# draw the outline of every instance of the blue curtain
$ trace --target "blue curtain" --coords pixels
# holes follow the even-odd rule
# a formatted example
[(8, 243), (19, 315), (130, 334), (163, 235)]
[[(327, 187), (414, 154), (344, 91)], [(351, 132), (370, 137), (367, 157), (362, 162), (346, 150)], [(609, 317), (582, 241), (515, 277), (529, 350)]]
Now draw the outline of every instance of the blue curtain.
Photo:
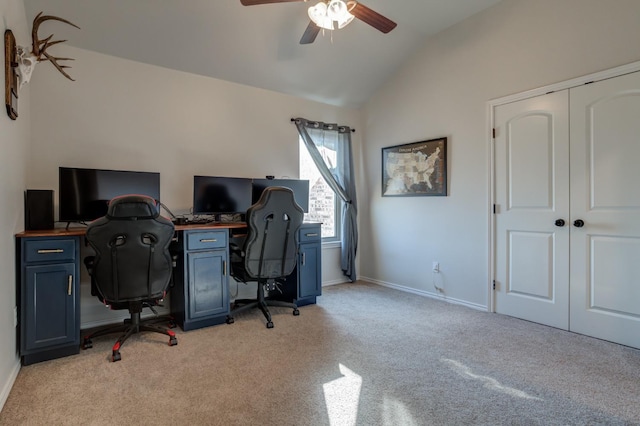
[[(351, 142), (351, 129), (347, 126), (310, 121), (303, 118), (295, 118), (294, 121), (299, 133), (315, 164), (327, 183), (342, 200), (341, 225), (341, 268), (344, 274), (352, 282), (357, 279), (355, 264), (358, 238), (357, 221), (357, 205)], [(331, 149), (335, 149), (337, 153), (337, 164), (327, 164), (317, 147), (330, 143)]]

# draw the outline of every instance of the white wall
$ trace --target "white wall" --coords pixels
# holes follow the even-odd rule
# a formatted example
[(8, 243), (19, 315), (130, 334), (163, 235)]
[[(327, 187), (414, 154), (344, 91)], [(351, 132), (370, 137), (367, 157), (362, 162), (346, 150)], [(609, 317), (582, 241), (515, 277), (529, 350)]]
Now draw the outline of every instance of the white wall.
[[(0, 116), (0, 144), (2, 151), (0, 158), (0, 242), (0, 294), (0, 323), (3, 327), (5, 337), (0, 348), (0, 409), (4, 404), (20, 367), (15, 337), (17, 330), (14, 326), (14, 307), (16, 306), (15, 243), (14, 235), (24, 229), (24, 199), (25, 179), (27, 172), (27, 158), (30, 136), (29, 89), (19, 92), (18, 112), (19, 116), (16, 121), (11, 120), (4, 111)], [(12, 31), (19, 45), (28, 42), (30, 38), (22, 0), (0, 0), (0, 14), (3, 24), (2, 34), (7, 28)], [(4, 72), (2, 72), (3, 82), (4, 88)]]
[[(217, 174), (235, 176), (298, 176), (297, 134), (289, 119), (296, 116), (349, 125), (358, 129), (354, 135), (355, 163), (359, 178), (360, 256), (359, 276), (378, 283), (401, 286), (419, 293), (432, 294), (431, 261), (439, 260), (446, 296), (475, 306), (487, 306), (489, 263), (489, 148), (487, 140), (486, 104), (488, 100), (639, 60), (640, 2), (636, 0), (507, 0), (430, 39), (421, 51), (388, 82), (361, 113), (213, 79), (124, 60), (66, 46), (58, 46), (58, 55), (76, 58), (69, 72), (77, 81), (68, 81), (48, 63), (39, 64), (20, 104), (20, 118), (14, 123), (4, 115), (0, 136), (3, 147), (0, 186), (0, 234), (4, 240), (0, 262), (4, 272), (0, 290), (14, 295), (14, 233), (23, 229), (22, 191), (26, 188), (57, 189), (57, 167), (68, 166), (161, 171), (162, 200), (176, 213), (186, 212), (191, 205), (191, 177), (195, 174)], [(381, 198), (380, 153), (381, 147), (438, 137), (449, 136), (449, 197)], [(29, 40), (22, 0), (0, 0), (5, 27), (20, 32), (19, 40)], [(0, 383), (4, 383), (4, 399), (18, 366), (15, 346), (11, 338), (0, 349)], [(323, 281), (332, 283), (341, 280), (336, 251), (324, 252)], [(0, 319), (5, 324), (13, 323), (13, 297), (0, 298)]]
[(161, 199), (175, 214), (187, 212), (192, 204), (192, 180), (194, 174), (248, 177), (263, 177), (267, 175), (298, 177), (298, 135), (290, 117), (301, 116), (359, 126), (360, 112), (335, 107), (255, 88), (117, 58), (67, 46), (59, 46), (58, 55), (76, 58), (68, 72), (76, 81), (69, 81), (47, 63), (39, 64), (32, 79), (33, 113), (34, 125), (32, 139), (31, 164), (38, 172), (29, 176), (29, 186), (57, 189), (58, 166), (69, 166), (157, 171), (161, 173)]
[[(640, 38), (640, 0), (505, 0), (497, 5), (433, 37), (415, 57), (400, 70), (366, 106), (364, 115), (365, 131), (363, 147), (369, 210), (361, 209), (361, 277), (386, 285), (403, 287), (409, 291), (435, 296), (431, 267), (434, 260), (439, 261), (442, 273), (438, 277), (447, 297), (477, 307), (489, 306), (489, 149), (486, 105), (488, 100), (554, 83), (639, 60), (640, 54), (637, 43)], [(443, 136), (449, 137), (449, 197), (381, 198), (381, 147), (435, 138)]]
[[(290, 118), (299, 116), (329, 122), (336, 122), (358, 128), (361, 124), (359, 111), (339, 108), (268, 91), (122, 59), (68, 46), (57, 46), (57, 55), (75, 58), (68, 72), (76, 81), (69, 81), (47, 62), (39, 64), (30, 82), (32, 97), (32, 141), (27, 186), (32, 189), (58, 189), (58, 166), (150, 171), (161, 172), (161, 200), (175, 214), (187, 213), (192, 205), (193, 175), (216, 175), (246, 177), (263, 177), (267, 175), (298, 177), (298, 134)], [(88, 278), (84, 275), (82, 289), (82, 324), (94, 323), (117, 316), (103, 308), (89, 294)], [(344, 281), (334, 249), (324, 249), (323, 254), (323, 282)], [(353, 135), (355, 149), (359, 156), (360, 142), (357, 133)]]

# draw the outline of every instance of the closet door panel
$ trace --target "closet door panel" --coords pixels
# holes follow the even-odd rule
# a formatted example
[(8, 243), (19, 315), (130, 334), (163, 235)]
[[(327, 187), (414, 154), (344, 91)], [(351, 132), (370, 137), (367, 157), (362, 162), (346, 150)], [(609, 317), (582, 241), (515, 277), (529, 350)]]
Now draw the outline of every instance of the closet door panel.
[[(497, 106), (495, 112), (496, 135), (494, 148), (496, 213), (495, 218), (495, 267), (496, 289), (494, 293), (496, 312), (568, 330), (569, 312), (569, 272), (568, 268), (569, 236), (568, 218), (569, 214), (569, 187), (568, 90)], [(565, 225), (556, 225), (556, 220), (565, 220)]]
[(634, 347), (640, 347), (640, 227), (640, 89), (640, 73), (638, 72), (570, 89), (570, 122), (571, 216), (572, 225), (570, 244), (571, 248), (570, 265), (571, 281), (570, 330)]

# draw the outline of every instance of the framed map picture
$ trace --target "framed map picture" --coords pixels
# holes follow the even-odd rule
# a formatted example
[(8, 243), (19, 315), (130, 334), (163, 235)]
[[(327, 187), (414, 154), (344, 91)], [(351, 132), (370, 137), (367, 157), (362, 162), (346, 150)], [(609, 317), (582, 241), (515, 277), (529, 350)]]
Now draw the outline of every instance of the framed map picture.
[(382, 148), (382, 196), (447, 196), (447, 190), (447, 137)]

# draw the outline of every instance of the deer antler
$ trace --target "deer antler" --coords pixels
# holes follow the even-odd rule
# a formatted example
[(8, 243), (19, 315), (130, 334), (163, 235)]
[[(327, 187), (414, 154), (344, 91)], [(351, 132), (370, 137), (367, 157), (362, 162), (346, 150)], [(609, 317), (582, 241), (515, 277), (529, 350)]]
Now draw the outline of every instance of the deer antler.
[(50, 46), (68, 41), (66, 40), (61, 40), (51, 41), (53, 34), (42, 40), (38, 39), (37, 32), (41, 23), (47, 20), (56, 20), (80, 29), (81, 28), (65, 19), (54, 16), (47, 15), (43, 15), (41, 11), (35, 18), (33, 22), (32, 35), (32, 52), (39, 62), (48, 60), (66, 77), (71, 80), (76, 81), (63, 69), (71, 67), (58, 64), (58, 61), (67, 60), (75, 60), (72, 58), (66, 58), (56, 57), (49, 54), (46, 51)]

